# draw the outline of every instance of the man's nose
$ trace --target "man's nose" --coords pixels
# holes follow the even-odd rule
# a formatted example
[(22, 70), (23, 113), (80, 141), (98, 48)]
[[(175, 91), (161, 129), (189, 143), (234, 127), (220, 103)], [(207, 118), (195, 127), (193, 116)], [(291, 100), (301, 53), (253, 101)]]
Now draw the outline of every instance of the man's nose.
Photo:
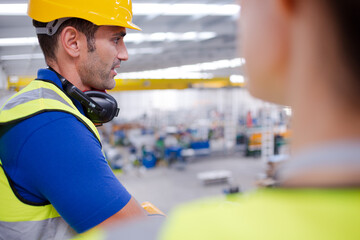
[(118, 54), (118, 56), (117, 56), (119, 60), (123, 61), (127, 61), (128, 59), (128, 53), (126, 45), (123, 42), (119, 49)]

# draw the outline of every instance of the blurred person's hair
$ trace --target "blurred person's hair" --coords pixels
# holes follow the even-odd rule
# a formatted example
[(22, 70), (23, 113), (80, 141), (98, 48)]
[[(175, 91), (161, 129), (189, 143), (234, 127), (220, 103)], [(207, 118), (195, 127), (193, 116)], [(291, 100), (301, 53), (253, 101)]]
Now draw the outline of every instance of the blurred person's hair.
[(348, 79), (348, 82), (344, 81), (339, 82), (340, 85), (338, 90), (350, 100), (350, 104), (358, 108), (360, 107), (360, 13), (360, 0), (323, 0), (322, 4), (326, 4), (329, 8), (330, 12), (334, 18), (334, 22), (328, 24), (335, 24), (339, 38), (343, 55), (342, 59), (348, 67), (354, 77), (352, 79)]
[[(93, 52), (96, 48), (95, 47), (95, 34), (98, 28), (98, 26), (86, 20), (78, 18), (71, 18), (63, 22), (55, 34), (51, 36), (44, 34), (38, 34), (39, 44), (43, 52), (46, 59), (49, 60), (55, 60), (56, 62), (56, 57), (55, 52), (57, 48), (58, 44), (58, 39), (60, 34), (65, 27), (69, 26), (73, 27), (86, 36), (88, 49), (89, 52)], [(46, 23), (33, 20), (33, 27), (46, 27)]]

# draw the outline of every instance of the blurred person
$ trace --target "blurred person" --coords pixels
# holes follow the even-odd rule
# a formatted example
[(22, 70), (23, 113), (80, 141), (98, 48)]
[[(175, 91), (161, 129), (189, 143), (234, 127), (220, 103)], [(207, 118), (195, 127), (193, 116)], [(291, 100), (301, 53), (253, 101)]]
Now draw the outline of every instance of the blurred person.
[(162, 240), (193, 239), (355, 239), (360, 239), (360, 146), (360, 44), (360, 2), (351, 0), (242, 0), (241, 31), (243, 53), (246, 60), (246, 69), (249, 80), (248, 87), (253, 96), (279, 104), (291, 106), (294, 113), (292, 121), (292, 160), (277, 173), (278, 185), (275, 189), (262, 189), (242, 195), (230, 197), (230, 202), (218, 199), (202, 201), (179, 207), (170, 216), (161, 236)]
[(116, 71), (122, 61), (129, 59), (124, 40), (127, 28), (141, 30), (132, 22), (132, 5), (131, 0), (84, 1), (80, 0), (29, 0), (28, 14), (32, 18), (48, 69), (39, 69), (37, 78), (21, 91), (9, 99), (1, 109), (0, 114), (0, 239), (67, 239), (75, 235), (86, 231), (100, 224), (106, 225), (115, 220), (146, 216), (145, 211), (117, 179), (110, 168), (103, 154), (99, 134), (95, 126), (112, 120), (118, 113), (116, 101), (104, 91), (114, 88)]
[[(360, 2), (351, 0), (244, 0), (240, 2), (242, 7), (241, 22), (242, 51), (246, 60), (246, 69), (249, 80), (248, 87), (253, 96), (279, 104), (291, 106), (293, 110), (292, 127), (292, 159), (277, 172), (277, 188), (261, 189), (252, 192), (230, 196), (226, 200), (218, 198), (190, 203), (176, 208), (159, 231), (154, 231), (155, 226), (147, 233), (141, 233), (148, 239), (174, 240), (225, 239), (360, 239), (360, 140), (360, 44)], [(129, 228), (124, 229), (109, 229), (109, 235), (126, 231), (130, 237)], [(135, 239), (146, 239), (131, 232)]]

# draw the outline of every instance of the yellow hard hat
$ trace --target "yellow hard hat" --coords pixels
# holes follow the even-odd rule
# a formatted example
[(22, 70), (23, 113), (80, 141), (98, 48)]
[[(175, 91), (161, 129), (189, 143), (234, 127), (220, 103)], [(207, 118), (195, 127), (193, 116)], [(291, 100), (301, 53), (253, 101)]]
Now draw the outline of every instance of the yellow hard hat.
[(97, 25), (106, 25), (119, 26), (137, 30), (141, 30), (139, 27), (132, 23), (132, 0), (29, 0), (28, 9), (28, 15), (34, 20), (42, 22), (50, 22), (58, 19), (75, 17), (87, 20)]

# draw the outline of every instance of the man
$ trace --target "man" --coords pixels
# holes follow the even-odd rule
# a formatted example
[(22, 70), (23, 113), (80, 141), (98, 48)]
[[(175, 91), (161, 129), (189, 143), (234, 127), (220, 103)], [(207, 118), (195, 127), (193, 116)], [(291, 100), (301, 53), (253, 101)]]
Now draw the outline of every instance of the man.
[(243, 53), (246, 59), (246, 68), (249, 79), (249, 90), (254, 96), (280, 104), (292, 106), (293, 112), (292, 126), (293, 130), (292, 147), (293, 159), (279, 173), (279, 187), (272, 189), (264, 189), (232, 198), (228, 202), (221, 200), (204, 201), (179, 208), (170, 218), (161, 239), (172, 240), (179, 239), (300, 239), (360, 239), (360, 189), (360, 83), (359, 79), (360, 51), (360, 32), (359, 1), (345, 0), (244, 0), (240, 2), (242, 7), (241, 32)]
[(132, 0), (91, 0), (87, 1), (75, 0), (29, 0), (28, 13), (32, 19), (49, 69), (39, 69), (37, 78), (24, 89), (8, 100), (0, 110), (0, 157), (1, 161), (0, 176), (0, 239), (60, 239), (69, 238), (78, 233), (84, 232), (98, 225), (125, 218), (145, 216), (144, 210), (119, 182), (110, 169), (102, 152), (99, 135), (94, 125), (109, 121), (118, 113), (116, 101), (103, 91), (115, 87), (114, 76), (121, 63), (129, 58), (124, 42), (126, 28), (141, 29), (132, 23)]

